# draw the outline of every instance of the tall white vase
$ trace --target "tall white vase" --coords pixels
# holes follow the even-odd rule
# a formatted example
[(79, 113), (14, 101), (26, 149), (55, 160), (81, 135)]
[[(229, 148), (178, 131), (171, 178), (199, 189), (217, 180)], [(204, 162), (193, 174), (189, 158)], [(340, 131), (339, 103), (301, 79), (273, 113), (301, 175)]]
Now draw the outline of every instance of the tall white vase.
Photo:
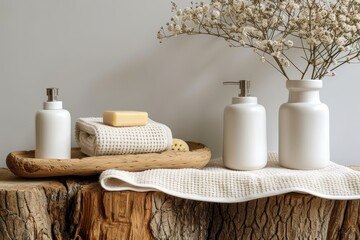
[(279, 112), (279, 159), (280, 165), (287, 168), (307, 170), (324, 168), (328, 165), (330, 160), (329, 141), (329, 111), (327, 106), (320, 102), (319, 91), (322, 87), (322, 80), (288, 80), (285, 85), (289, 91), (289, 97), (288, 102), (281, 105)]

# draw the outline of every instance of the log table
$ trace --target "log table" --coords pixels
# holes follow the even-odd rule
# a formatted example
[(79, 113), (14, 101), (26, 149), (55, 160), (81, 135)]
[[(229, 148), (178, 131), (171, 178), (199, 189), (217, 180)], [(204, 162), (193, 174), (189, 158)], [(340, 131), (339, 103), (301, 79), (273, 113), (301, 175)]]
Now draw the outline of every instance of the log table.
[(163, 239), (360, 239), (360, 200), (343, 201), (323, 199), (306, 194), (292, 193), (240, 203), (211, 203), (182, 199), (159, 192), (138, 193), (129, 191), (119, 192), (108, 192), (103, 190), (97, 181), (97, 177), (69, 177), (41, 179), (28, 179), (16, 177), (8, 169), (0, 169), (0, 239)]

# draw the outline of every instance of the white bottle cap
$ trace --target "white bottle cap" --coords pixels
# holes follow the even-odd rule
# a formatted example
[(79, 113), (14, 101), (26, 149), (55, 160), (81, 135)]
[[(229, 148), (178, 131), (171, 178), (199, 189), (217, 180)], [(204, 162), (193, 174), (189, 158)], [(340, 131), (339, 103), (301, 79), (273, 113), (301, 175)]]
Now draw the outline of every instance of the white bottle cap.
[(43, 105), (43, 109), (46, 110), (56, 110), (61, 109), (63, 108), (62, 103), (62, 101), (53, 101), (49, 102), (44, 102)]

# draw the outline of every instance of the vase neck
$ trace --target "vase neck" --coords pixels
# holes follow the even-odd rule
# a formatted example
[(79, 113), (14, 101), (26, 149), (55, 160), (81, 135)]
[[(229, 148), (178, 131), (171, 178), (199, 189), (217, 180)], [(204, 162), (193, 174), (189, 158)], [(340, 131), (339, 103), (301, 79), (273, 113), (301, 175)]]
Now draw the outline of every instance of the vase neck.
[(290, 103), (301, 102), (307, 102), (320, 103), (320, 99), (319, 92), (318, 90), (297, 91), (291, 91), (290, 89), (288, 102)]
[(300, 102), (307, 102), (320, 103), (320, 100), (319, 91), (322, 87), (322, 81), (320, 80), (288, 80), (286, 83), (286, 87), (288, 88), (289, 92), (289, 97), (288, 101), (289, 103)]

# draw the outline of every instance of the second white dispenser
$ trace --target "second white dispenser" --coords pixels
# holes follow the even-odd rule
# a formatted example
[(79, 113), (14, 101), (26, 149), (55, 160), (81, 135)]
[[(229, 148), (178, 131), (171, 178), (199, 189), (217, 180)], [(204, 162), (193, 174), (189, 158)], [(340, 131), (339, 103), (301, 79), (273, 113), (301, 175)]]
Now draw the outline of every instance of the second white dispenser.
[(239, 85), (240, 89), (240, 93), (238, 97), (232, 97), (232, 104), (228, 105), (224, 110), (223, 133), (223, 160), (225, 167), (237, 170), (254, 170), (263, 168), (267, 163), (267, 147), (266, 124), (266, 113), (265, 108), (257, 103), (257, 98), (250, 96), (250, 81), (246, 80), (241, 80), (237, 82), (223, 82), (227, 85)]

